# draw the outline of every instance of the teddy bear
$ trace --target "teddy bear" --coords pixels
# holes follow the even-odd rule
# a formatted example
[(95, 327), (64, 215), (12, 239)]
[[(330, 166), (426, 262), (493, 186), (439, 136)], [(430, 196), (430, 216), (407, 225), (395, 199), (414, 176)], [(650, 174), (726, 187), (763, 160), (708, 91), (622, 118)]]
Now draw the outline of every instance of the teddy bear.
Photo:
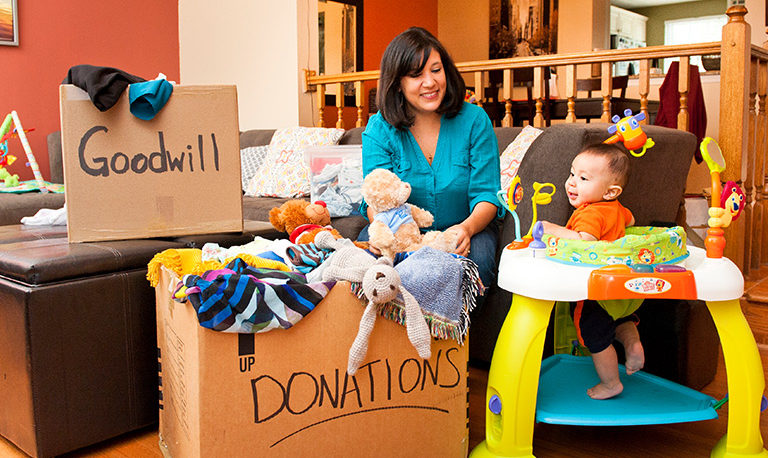
[[(330, 232), (335, 239), (344, 238), (338, 231), (330, 226), (331, 218), (325, 203), (321, 201), (310, 202), (300, 199), (292, 199), (285, 202), (280, 206), (272, 208), (269, 213), (269, 220), (275, 229), (289, 234), (289, 240), (295, 244), (305, 244), (314, 242), (316, 235), (324, 231)], [(368, 246), (367, 242), (353, 242), (365, 250)]]
[(358, 332), (349, 351), (347, 372), (351, 375), (355, 375), (366, 356), (369, 341), (380, 307), (400, 295), (403, 299), (407, 336), (421, 358), (428, 360), (431, 356), (431, 332), (416, 298), (402, 286), (399, 274), (392, 265), (392, 261), (386, 257), (376, 258), (345, 240), (334, 239), (328, 232), (317, 234), (316, 243), (319, 248), (335, 250), (334, 255), (328, 259), (326, 267), (322, 274), (323, 281), (336, 281), (341, 280), (362, 283), (362, 290), (368, 302), (360, 322)]
[(406, 202), (411, 192), (411, 186), (392, 172), (384, 169), (374, 169), (364, 179), (361, 192), (365, 201), (373, 211), (374, 216), (369, 228), (369, 245), (379, 250), (383, 256), (393, 259), (396, 253), (417, 250), (423, 246), (427, 246), (451, 253), (457, 245), (458, 235), (455, 231), (431, 231), (422, 235), (419, 229), (431, 226), (434, 220), (433, 215), (428, 211)]
[(335, 238), (342, 238), (337, 230), (330, 227), (331, 220), (329, 212), (324, 202), (318, 201), (311, 203), (305, 200), (297, 199), (292, 199), (285, 202), (280, 206), (271, 209), (269, 213), (269, 220), (275, 229), (289, 234), (289, 239), (292, 243), (299, 244), (311, 243), (319, 231), (331, 231)]

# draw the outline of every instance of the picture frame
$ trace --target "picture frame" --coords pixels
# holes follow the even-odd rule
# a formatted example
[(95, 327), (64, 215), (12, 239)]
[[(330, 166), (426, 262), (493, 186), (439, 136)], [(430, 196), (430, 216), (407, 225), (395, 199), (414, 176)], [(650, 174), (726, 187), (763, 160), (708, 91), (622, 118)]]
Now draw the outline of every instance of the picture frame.
[(19, 44), (18, 32), (19, 28), (18, 15), (18, 7), (17, 0), (0, 0), (0, 45), (18, 46)]
[(549, 54), (555, 54), (557, 50), (557, 29), (559, 0), (489, 0), (490, 13), (489, 42), (489, 58), (494, 59)]

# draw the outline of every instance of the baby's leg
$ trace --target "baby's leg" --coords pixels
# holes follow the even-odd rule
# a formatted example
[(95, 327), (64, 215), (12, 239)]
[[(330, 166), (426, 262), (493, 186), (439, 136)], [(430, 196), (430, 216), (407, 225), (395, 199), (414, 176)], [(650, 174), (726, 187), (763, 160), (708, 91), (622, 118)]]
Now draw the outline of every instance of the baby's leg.
[(643, 368), (644, 364), (644, 350), (635, 323), (631, 321), (627, 321), (620, 324), (616, 327), (616, 338), (624, 345), (626, 359), (625, 363), (626, 373), (630, 375)]
[(600, 383), (587, 390), (587, 394), (594, 399), (606, 399), (616, 396), (624, 390), (619, 378), (617, 355), (612, 343), (615, 337), (614, 320), (596, 301), (586, 300), (575, 305), (573, 309), (573, 316), (580, 342), (589, 348)]
[(623, 391), (623, 386), (619, 377), (617, 355), (613, 346), (609, 345), (605, 350), (592, 354), (592, 359), (598, 375), (600, 379), (600, 383), (587, 390), (587, 394), (594, 399), (607, 399), (615, 396)]

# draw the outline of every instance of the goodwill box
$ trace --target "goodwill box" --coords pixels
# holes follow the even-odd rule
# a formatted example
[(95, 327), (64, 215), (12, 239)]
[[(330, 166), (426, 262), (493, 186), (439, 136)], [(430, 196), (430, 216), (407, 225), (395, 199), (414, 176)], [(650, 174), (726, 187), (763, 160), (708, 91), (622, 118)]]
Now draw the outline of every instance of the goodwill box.
[(361, 188), (363, 179), (362, 164), (362, 145), (326, 145), (307, 148), (303, 153), (310, 172), (310, 197), (312, 201), (322, 200), (327, 203), (331, 217), (348, 216), (352, 214), (359, 214), (359, 207), (362, 202)]
[(163, 269), (156, 291), (161, 400), (159, 433), (164, 452), (174, 458), (225, 456), (268, 456), (272, 457), (327, 456), (359, 457), (364, 456), (466, 457), (468, 445), (467, 412), (467, 347), (448, 340), (432, 340), (432, 359), (425, 361), (420, 359), (408, 340), (404, 327), (382, 317), (377, 318), (371, 337), (366, 360), (354, 377), (346, 373), (348, 350), (356, 334), (364, 306), (349, 290), (349, 283), (339, 282), (312, 312), (288, 330), (274, 330), (261, 334), (237, 334), (218, 332), (200, 327), (193, 306), (169, 299), (177, 280), (172, 273)]
[(63, 161), (69, 240), (75, 242), (141, 238), (242, 231), (242, 193), (240, 187), (239, 133), (236, 86), (174, 86), (173, 94), (159, 113), (150, 121), (139, 120), (129, 112), (128, 89), (113, 107), (101, 113), (90, 100), (86, 92), (73, 85), (61, 85), (60, 102)]

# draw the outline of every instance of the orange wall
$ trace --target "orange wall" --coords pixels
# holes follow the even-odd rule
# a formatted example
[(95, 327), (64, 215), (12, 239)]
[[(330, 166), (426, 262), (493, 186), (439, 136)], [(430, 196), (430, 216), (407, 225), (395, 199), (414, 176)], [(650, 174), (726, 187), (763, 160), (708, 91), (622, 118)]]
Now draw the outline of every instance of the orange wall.
[(371, 70), (378, 69), (383, 52), (390, 41), (398, 34), (411, 26), (419, 26), (428, 30), (437, 37), (438, 33), (438, 0), (365, 0), (364, 7), (364, 70)]
[[(383, 52), (388, 44), (396, 35), (412, 26), (420, 26), (430, 31), (433, 35), (438, 36), (438, 0), (365, 0), (364, 7), (364, 66), (363, 70), (378, 70)], [(356, 107), (346, 107), (343, 115), (344, 129), (354, 128), (357, 115)], [(337, 119), (337, 107), (325, 107), (323, 114), (324, 125), (328, 127), (334, 127)], [(368, 91), (376, 86), (376, 81), (364, 83), (364, 118), (368, 112)]]
[[(0, 123), (11, 110), (16, 110), (25, 129), (34, 127), (35, 131), (28, 133), (29, 142), (45, 179), (50, 179), (46, 138), (47, 134), (60, 130), (58, 98), (58, 87), (72, 65), (85, 64), (115, 67), (144, 78), (152, 79), (160, 72), (165, 73), (170, 80), (179, 81), (178, 0), (133, 0), (129, 2), (118, 0), (19, 0), (19, 47), (0, 46)], [(32, 179), (31, 170), (25, 166), (26, 156), (18, 139), (8, 141), (9, 151), (19, 159), (8, 169), (13, 173), (18, 173), (22, 179)]]

